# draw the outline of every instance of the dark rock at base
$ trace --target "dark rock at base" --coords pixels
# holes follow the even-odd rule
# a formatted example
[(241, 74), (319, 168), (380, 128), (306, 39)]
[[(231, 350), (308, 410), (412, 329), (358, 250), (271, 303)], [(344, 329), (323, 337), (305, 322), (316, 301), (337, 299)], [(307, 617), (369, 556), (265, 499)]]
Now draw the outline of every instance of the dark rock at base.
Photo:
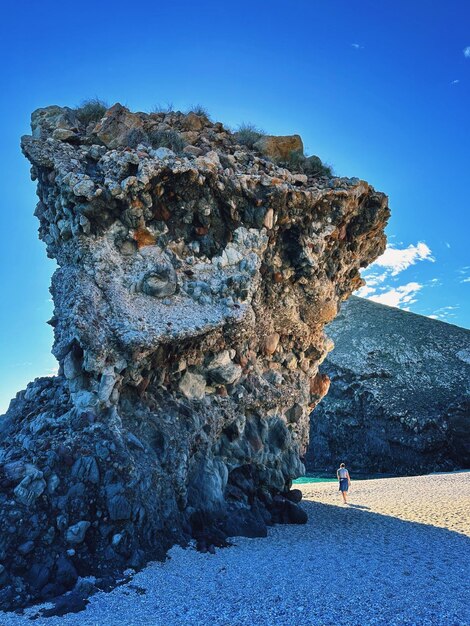
[(249, 509), (240, 509), (230, 510), (224, 524), (223, 529), (227, 536), (244, 536), (252, 538), (259, 537), (267, 537), (267, 529), (266, 522), (258, 506), (255, 506)]
[(138, 570), (144, 566), (145, 562), (145, 552), (142, 550), (136, 549), (127, 563), (128, 567)]
[(45, 600), (49, 600), (57, 597), (63, 594), (67, 591), (68, 587), (59, 583), (48, 583), (41, 589), (40, 593), (40, 597)]
[(273, 522), (285, 524), (305, 524), (308, 520), (308, 515), (300, 505), (290, 501), (281, 496), (276, 496), (274, 499), (272, 515)]
[(300, 503), (302, 499), (303, 495), (301, 490), (299, 489), (291, 489), (291, 490), (287, 492), (284, 494), (285, 498), (295, 503)]
[(131, 506), (129, 500), (123, 495), (117, 494), (111, 498), (108, 502), (108, 509), (111, 520), (115, 521), (122, 520), (126, 520), (130, 519), (131, 513)]
[(50, 568), (40, 563), (34, 563), (30, 569), (27, 573), (25, 577), (28, 582), (34, 590), (39, 591), (49, 582), (50, 578), (51, 572)]
[(448, 409), (445, 416), (448, 424), (448, 431), (451, 437), (452, 456), (456, 463), (461, 467), (466, 468), (470, 467), (470, 396), (460, 401), (454, 402)]
[(224, 530), (222, 520), (218, 517), (206, 511), (196, 511), (191, 515), (190, 520), (191, 535), (196, 541), (196, 546), (199, 551), (203, 552), (207, 552), (210, 546), (224, 547), (228, 545), (227, 540), (227, 534)]
[(75, 584), (77, 580), (78, 576), (77, 572), (74, 566), (68, 559), (61, 555), (57, 561), (57, 566), (56, 577), (67, 589), (71, 589)]
[(7, 607), (11, 606), (15, 593), (14, 589), (10, 584), (6, 587), (0, 588), (0, 608)]
[(297, 524), (306, 524), (308, 520), (308, 516), (306, 512), (302, 507), (294, 503), (290, 502), (287, 506), (288, 512), (288, 523)]

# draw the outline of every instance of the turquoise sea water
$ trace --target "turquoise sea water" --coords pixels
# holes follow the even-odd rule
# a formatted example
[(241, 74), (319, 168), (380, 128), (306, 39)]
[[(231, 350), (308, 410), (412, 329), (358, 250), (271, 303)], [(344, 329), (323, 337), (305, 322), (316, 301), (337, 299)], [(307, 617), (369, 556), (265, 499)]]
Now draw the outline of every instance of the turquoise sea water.
[(337, 482), (337, 478), (330, 478), (311, 476), (303, 476), (293, 481), (293, 484), (304, 484), (311, 483), (332, 482)]
[[(312, 475), (305, 475), (294, 480), (292, 484), (305, 484), (314, 483), (333, 482), (337, 482), (337, 478), (332, 475), (328, 476)], [(372, 475), (360, 474), (353, 474), (351, 478), (354, 480), (364, 480), (371, 479), (388, 478), (396, 476), (391, 474), (376, 474)]]

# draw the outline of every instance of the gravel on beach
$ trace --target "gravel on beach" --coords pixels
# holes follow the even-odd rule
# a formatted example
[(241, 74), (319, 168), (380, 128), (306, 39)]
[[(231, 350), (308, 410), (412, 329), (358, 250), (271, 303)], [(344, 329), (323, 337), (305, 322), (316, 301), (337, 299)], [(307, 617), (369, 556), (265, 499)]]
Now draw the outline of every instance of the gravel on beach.
[(470, 622), (468, 579), (470, 568), (470, 471), (417, 477), (393, 478), (352, 482), (349, 505), (341, 504), (336, 483), (314, 483), (301, 485), (304, 496), (303, 506), (310, 516), (306, 526), (278, 526), (271, 528), (267, 539), (234, 538), (233, 547), (217, 550), (215, 555), (198, 553), (194, 548), (173, 547), (166, 562), (151, 564), (125, 584), (108, 593), (95, 594), (84, 611), (63, 616), (30, 618), (39, 615), (38, 607), (27, 609), (23, 616), (0, 612), (0, 626), (17, 626), (31, 624), (38, 626), (311, 626), (399, 626), (468, 626)]

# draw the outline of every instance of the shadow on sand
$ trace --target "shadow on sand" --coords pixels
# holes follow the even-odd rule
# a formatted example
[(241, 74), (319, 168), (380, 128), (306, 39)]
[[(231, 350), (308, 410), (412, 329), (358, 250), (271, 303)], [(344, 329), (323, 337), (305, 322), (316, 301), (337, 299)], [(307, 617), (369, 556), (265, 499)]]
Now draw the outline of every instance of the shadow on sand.
[[(303, 500), (302, 506), (310, 517), (306, 525), (273, 526), (267, 539), (233, 539), (233, 547), (217, 549), (215, 555), (200, 555), (194, 551), (174, 554), (162, 567), (152, 567), (124, 585), (118, 597), (119, 610), (130, 615), (138, 601), (140, 620), (153, 624), (185, 623), (185, 611), (201, 624), (218, 623), (216, 616), (207, 615), (207, 604), (201, 601), (217, 581), (217, 616), (230, 614), (234, 624), (249, 606), (256, 607), (257, 614), (276, 617), (280, 593), (305, 607), (310, 619), (292, 614), (291, 626), (327, 624), (461, 624), (470, 623), (469, 607), (462, 586), (470, 567), (470, 538), (462, 533), (372, 512), (362, 505), (339, 505)], [(68, 612), (85, 608), (86, 598), (81, 606), (75, 605), (72, 594), (58, 599), (54, 607), (45, 610), (38, 607), (37, 617), (64, 615), (62, 625), (79, 623)], [(181, 622), (167, 622), (168, 609), (175, 615), (181, 615)], [(234, 587), (241, 613), (233, 605)], [(88, 619), (94, 620), (94, 609), (90, 604)], [(109, 599), (109, 606), (115, 608), (116, 599)], [(175, 585), (174, 568), (180, 582)], [(269, 622), (260, 620), (263, 626)]]
[[(429, 540), (442, 542), (447, 540), (458, 541), (470, 547), (470, 537), (462, 532), (416, 521), (404, 520), (394, 516), (371, 511), (369, 506), (352, 503), (344, 504), (328, 504), (308, 499), (302, 499), (302, 506), (307, 513), (309, 519), (307, 526), (312, 525), (329, 535), (336, 536), (335, 524), (342, 524), (347, 520), (350, 530), (361, 532), (365, 529), (369, 532), (381, 534), (385, 530), (398, 538), (410, 533), (419, 532), (421, 536), (427, 533)], [(470, 562), (470, 550), (468, 560)], [(306, 533), (311, 537), (311, 533)]]

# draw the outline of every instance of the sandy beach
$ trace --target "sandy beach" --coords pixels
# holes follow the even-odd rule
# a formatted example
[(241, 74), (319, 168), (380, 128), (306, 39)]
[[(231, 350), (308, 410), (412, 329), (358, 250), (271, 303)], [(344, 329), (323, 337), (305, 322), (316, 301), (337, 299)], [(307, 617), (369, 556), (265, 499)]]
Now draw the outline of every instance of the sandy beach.
[(362, 481), (353, 481), (349, 505), (342, 505), (336, 483), (317, 483), (301, 485), (309, 521), (306, 526), (278, 526), (271, 529), (267, 539), (235, 538), (233, 547), (217, 550), (215, 555), (197, 553), (194, 549), (173, 548), (166, 563), (153, 563), (134, 576), (132, 581), (107, 593), (99, 593), (92, 597), (85, 611), (60, 617), (38, 617), (38, 608), (28, 609), (23, 616), (0, 613), (0, 626), (28, 624), (55, 626), (151, 626), (207, 625), (234, 626), (306, 626), (423, 625), (462, 626), (470, 624), (470, 611), (468, 599), (468, 573), (470, 569), (470, 472)]
[[(360, 509), (406, 521), (443, 528), (470, 536), (470, 472), (457, 472), (455, 473), (437, 473), (432, 475), (355, 481), (353, 476), (351, 488), (348, 498), (352, 508)], [(305, 499), (327, 505), (333, 504), (332, 497), (338, 505), (341, 500), (337, 493), (337, 487), (336, 483), (313, 483), (300, 485)]]

